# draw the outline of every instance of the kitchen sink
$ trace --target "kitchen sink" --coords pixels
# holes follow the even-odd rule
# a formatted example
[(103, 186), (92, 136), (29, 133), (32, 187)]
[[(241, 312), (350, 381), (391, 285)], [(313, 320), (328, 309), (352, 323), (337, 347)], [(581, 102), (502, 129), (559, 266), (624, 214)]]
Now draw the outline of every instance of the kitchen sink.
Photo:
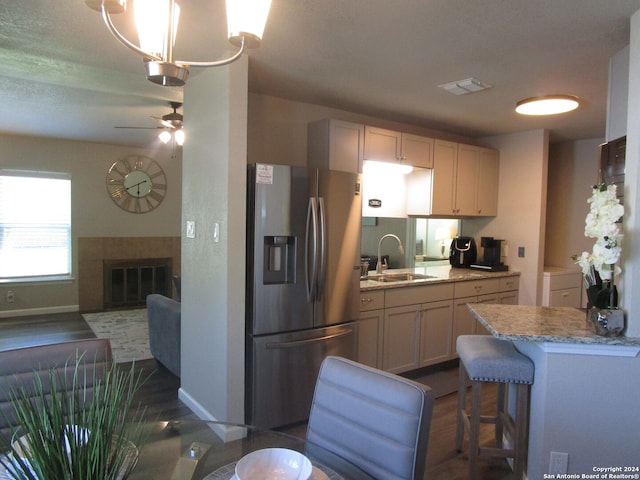
[(409, 273), (392, 273), (388, 274), (383, 274), (369, 275), (367, 279), (379, 282), (389, 282), (410, 281), (423, 279), (436, 278), (435, 276), (421, 274)]

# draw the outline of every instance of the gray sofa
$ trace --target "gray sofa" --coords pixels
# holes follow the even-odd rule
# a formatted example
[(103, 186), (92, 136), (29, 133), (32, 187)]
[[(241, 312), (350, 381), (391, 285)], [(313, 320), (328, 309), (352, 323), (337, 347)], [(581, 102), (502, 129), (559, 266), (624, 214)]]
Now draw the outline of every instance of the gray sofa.
[(181, 326), (181, 306), (180, 302), (159, 294), (149, 294), (146, 299), (149, 332), (150, 348), (151, 352), (155, 359), (177, 376), (180, 376)]

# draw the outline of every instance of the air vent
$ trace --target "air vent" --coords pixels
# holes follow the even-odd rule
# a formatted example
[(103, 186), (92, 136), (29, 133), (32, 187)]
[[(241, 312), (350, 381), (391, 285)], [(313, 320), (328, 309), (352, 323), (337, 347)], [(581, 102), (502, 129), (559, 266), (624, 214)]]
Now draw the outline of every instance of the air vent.
[(454, 95), (464, 95), (469, 93), (473, 93), (481, 91), (492, 88), (492, 86), (474, 78), (469, 78), (467, 79), (461, 80), (445, 84), (439, 85), (439, 87)]

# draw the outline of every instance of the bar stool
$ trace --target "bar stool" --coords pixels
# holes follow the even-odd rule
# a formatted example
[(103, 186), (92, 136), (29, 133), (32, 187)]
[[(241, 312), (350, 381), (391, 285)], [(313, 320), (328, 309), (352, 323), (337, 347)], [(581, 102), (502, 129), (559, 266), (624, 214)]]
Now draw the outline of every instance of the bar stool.
[[(486, 335), (464, 335), (457, 338), (457, 352), (460, 356), (456, 448), (461, 453), (465, 430), (469, 431), (469, 479), (476, 479), (477, 462), (478, 456), (486, 456), (512, 458), (515, 478), (519, 480), (523, 477), (527, 456), (529, 403), (530, 387), (533, 382), (534, 366), (530, 359), (518, 352), (510, 341), (502, 340)], [(484, 382), (498, 383), (497, 404), (495, 417), (481, 415), (481, 389)], [(479, 447), (480, 422), (495, 424), (495, 447)], [(506, 384), (514, 384), (516, 394), (514, 421), (505, 408)], [(471, 382), (472, 397), (470, 415), (466, 411), (467, 375)], [(503, 433), (505, 429), (511, 436), (512, 448), (503, 448)]]

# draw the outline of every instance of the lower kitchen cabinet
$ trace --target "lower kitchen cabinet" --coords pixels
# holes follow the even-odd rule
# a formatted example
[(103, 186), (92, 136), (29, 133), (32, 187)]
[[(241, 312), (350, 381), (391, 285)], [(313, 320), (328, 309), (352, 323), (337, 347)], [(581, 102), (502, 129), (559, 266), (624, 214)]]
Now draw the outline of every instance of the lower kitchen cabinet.
[(545, 266), (543, 274), (543, 291), (542, 306), (549, 306), (574, 307), (579, 308), (581, 305), (581, 296), (583, 285), (581, 270)]
[(358, 324), (357, 361), (363, 364), (380, 369), (382, 368), (382, 347), (384, 310), (373, 310), (360, 313)]
[(515, 275), (496, 279), (486, 279), (455, 283), (455, 307), (453, 325), (453, 332), (451, 349), (453, 357), (457, 356), (456, 345), (457, 337), (461, 335), (478, 334), (490, 334), (472, 315), (467, 308), (468, 303), (518, 304), (519, 276)]
[(382, 346), (383, 334), (384, 304), (384, 290), (360, 292), (360, 311), (358, 323), (357, 361), (375, 368), (382, 369)]
[(420, 359), (419, 366), (422, 367), (435, 364), (446, 361), (451, 358), (451, 342), (453, 327), (453, 303), (450, 301), (441, 301), (422, 305), (421, 316), (421, 324), (420, 337), (421, 341), (420, 350)]
[(490, 294), (472, 297), (455, 298), (454, 328), (451, 349), (454, 355), (457, 355), (456, 345), (457, 337), (463, 335), (487, 334), (489, 333), (472, 315), (467, 308), (467, 304), (472, 303), (499, 303), (497, 293)]
[(485, 328), (472, 316), (467, 307), (467, 303), (495, 303), (518, 304), (519, 278), (517, 274), (503, 277), (405, 287), (361, 292), (357, 359), (362, 363), (394, 373), (401, 373), (457, 358), (455, 348), (457, 336), (467, 334), (488, 334)]
[(400, 373), (444, 361), (450, 358), (450, 350), (453, 316), (453, 283), (388, 290), (385, 297), (385, 306), (383, 336), (383, 369), (395, 373)]
[(405, 372), (419, 367), (420, 329), (420, 305), (412, 305), (410, 306), (385, 309), (383, 335), (384, 339), (383, 346), (383, 370), (395, 373)]

